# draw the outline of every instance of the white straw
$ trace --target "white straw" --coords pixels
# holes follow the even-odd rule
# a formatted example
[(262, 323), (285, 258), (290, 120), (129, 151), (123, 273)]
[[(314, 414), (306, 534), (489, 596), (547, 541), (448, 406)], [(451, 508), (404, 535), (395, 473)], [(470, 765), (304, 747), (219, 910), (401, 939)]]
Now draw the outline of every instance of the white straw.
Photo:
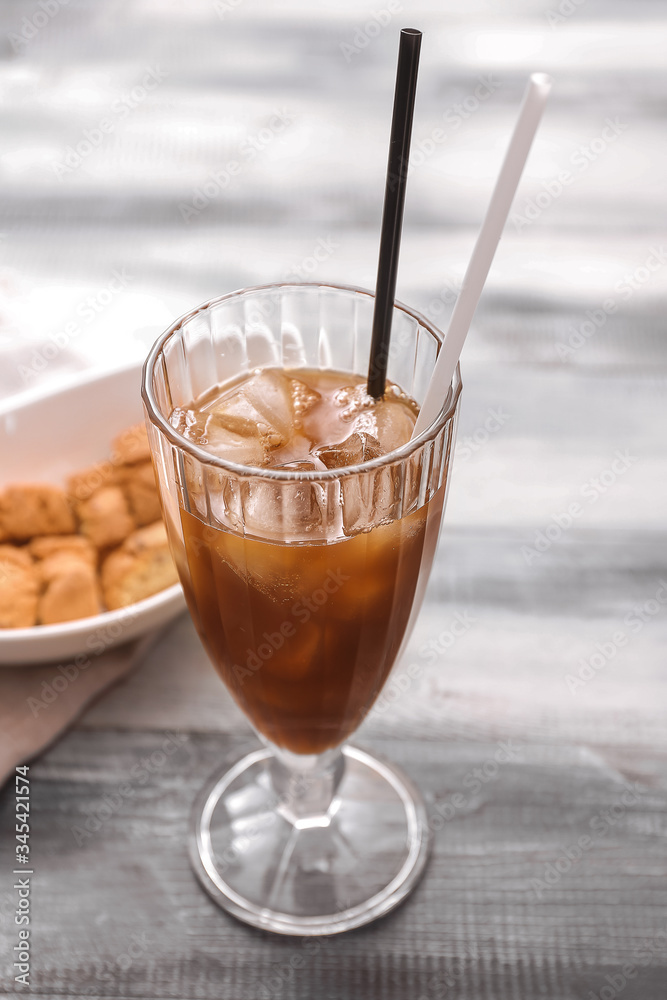
[(500, 238), (552, 85), (552, 79), (547, 74), (533, 74), (529, 79), (517, 122), (480, 232), (478, 236), (434, 371), (412, 435), (416, 437), (434, 421), (441, 409), (447, 393)]

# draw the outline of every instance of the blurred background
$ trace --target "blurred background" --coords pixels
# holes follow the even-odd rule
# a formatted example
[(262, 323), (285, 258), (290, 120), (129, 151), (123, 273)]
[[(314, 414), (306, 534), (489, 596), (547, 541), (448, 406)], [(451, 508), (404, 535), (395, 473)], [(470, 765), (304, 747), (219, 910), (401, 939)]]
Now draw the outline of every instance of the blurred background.
[[(538, 600), (556, 611), (622, 614), (628, 596), (645, 597), (661, 567), (650, 563), (651, 580), (598, 563), (589, 569), (599, 589), (594, 608), (570, 576), (576, 556), (567, 530), (546, 553), (522, 553), (518, 576), (506, 564), (575, 502), (584, 502), (573, 533), (623, 529), (639, 535), (602, 537), (587, 553), (618, 543), (631, 563), (641, 545), (656, 556), (667, 500), (663, 439), (667, 265), (665, 150), (667, 16), (652, 0), (549, 0), (498, 4), (476, 0), (365, 5), (347, 0), (111, 0), (15, 0), (0, 9), (3, 58), (0, 68), (0, 208), (1, 216), (0, 386), (4, 396), (62, 380), (85, 367), (116, 367), (141, 358), (171, 320), (205, 299), (240, 287), (292, 277), (374, 287), (399, 29), (410, 23), (424, 32), (397, 296), (445, 327), (514, 122), (529, 71), (552, 73), (554, 88), (462, 358), (465, 393), (447, 531), (521, 534), (505, 558), (486, 540), (476, 561), (466, 540), (460, 543), (479, 597), (526, 608)], [(611, 469), (619, 450), (631, 458), (619, 475)], [(584, 497), (585, 485), (602, 474), (607, 484)], [(450, 582), (461, 595), (465, 573), (459, 564)], [(537, 594), (545, 565), (551, 563), (545, 593)]]
[[(644, 262), (653, 241), (662, 237), (666, 27), (657, 2), (550, 0), (498, 4), (476, 0), (367, 6), (350, 0), (106, 0), (7, 0), (0, 11), (3, 53), (0, 81), (3, 275), (2, 348), (13, 360), (1, 368), (5, 394), (83, 366), (118, 364), (138, 356), (171, 319), (210, 295), (290, 275), (374, 285), (399, 28), (414, 22), (424, 33), (398, 295), (444, 323), (480, 224), (530, 70), (541, 69), (555, 76), (554, 91), (496, 260), (465, 359), (472, 388), (472, 364), (529, 364), (525, 387), (546, 376), (616, 374), (623, 365), (654, 367), (661, 355), (645, 319), (667, 287), (664, 264), (627, 299), (614, 286)], [(617, 298), (619, 309), (581, 349), (563, 356), (555, 349), (607, 298)], [(37, 354), (72, 321), (78, 330), (43, 369)], [(584, 380), (576, 395), (591, 394)]]
[[(462, 357), (464, 392), (454, 473), (438, 559), (422, 616), (408, 653), (423, 671), (408, 695), (372, 716), (361, 733), (412, 770), (431, 798), (487, 754), (494, 740), (514, 737), (527, 747), (524, 765), (482, 794), (499, 796), (497, 808), (448, 825), (424, 888), (420, 948), (434, 958), (461, 955), (469, 933), (498, 966), (478, 966), (492, 996), (534, 996), (551, 968), (567, 998), (603, 987), (605, 963), (631, 961), (639, 942), (664, 924), (656, 872), (664, 873), (665, 705), (665, 524), (667, 477), (664, 449), (667, 279), (665, 154), (667, 150), (667, 10), (655, 0), (378, 0), (376, 5), (342, 0), (5, 0), (0, 10), (0, 390), (4, 397), (60, 382), (87, 368), (111, 368), (142, 359), (153, 340), (173, 319), (205, 299), (237, 288), (292, 277), (374, 287), (399, 29), (410, 25), (424, 31), (397, 297), (446, 326), (531, 71), (551, 73), (555, 86)], [(82, 727), (246, 731), (184, 621), (138, 675), (88, 714)], [(654, 790), (632, 818), (545, 899), (529, 893), (529, 879), (588, 827), (590, 815), (630, 779)], [(375, 937), (347, 937), (339, 955), (389, 962), (399, 916)], [(659, 997), (664, 960), (623, 996)], [(220, 917), (202, 902), (194, 932), (213, 943)], [(137, 995), (173, 995), (153, 985), (142, 958), (135, 967)], [(454, 644), (448, 631), (457, 612), (473, 623)], [(410, 995), (401, 975), (383, 995)], [(268, 963), (284, 955), (274, 941), (262, 954)], [(75, 733), (73, 759), (90, 751)], [(586, 981), (589, 961), (600, 974)]]

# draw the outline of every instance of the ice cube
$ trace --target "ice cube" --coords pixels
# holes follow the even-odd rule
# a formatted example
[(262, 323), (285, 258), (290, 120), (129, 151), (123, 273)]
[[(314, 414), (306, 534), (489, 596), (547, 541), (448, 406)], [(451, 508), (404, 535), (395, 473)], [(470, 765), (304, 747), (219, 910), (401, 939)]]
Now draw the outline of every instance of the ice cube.
[(401, 475), (399, 469), (392, 465), (387, 465), (375, 470), (343, 478), (340, 482), (343, 532), (349, 537), (367, 531), (380, 524), (386, 524), (395, 519), (400, 514), (401, 502)]
[(262, 466), (265, 462), (265, 437), (245, 435), (234, 432), (212, 419), (213, 414), (207, 421), (205, 435), (201, 438), (200, 443), (206, 450), (219, 457), (241, 465), (254, 466)]
[(357, 433), (366, 435), (375, 439), (380, 445), (381, 453), (385, 454), (403, 445), (410, 439), (417, 414), (400, 388), (388, 382), (383, 399), (377, 400), (368, 395), (365, 383), (360, 384), (339, 389), (334, 396), (335, 405), (340, 408), (340, 418), (351, 425)]
[(260, 413), (256, 410), (245, 396), (241, 390), (233, 396), (227, 398), (212, 410), (206, 423), (210, 427), (217, 426), (224, 430), (243, 437), (257, 437), (260, 433), (260, 425), (265, 423)]
[(263, 369), (258, 371), (248, 380), (241, 387), (245, 397), (258, 412), (266, 423), (273, 428), (284, 438), (288, 438), (293, 430), (293, 424), (292, 395), (290, 387), (290, 379), (281, 371), (274, 369)]
[(234, 398), (228, 416), (209, 406), (198, 410), (175, 408), (170, 417), (171, 425), (185, 437), (214, 454), (238, 463), (252, 465), (264, 463), (264, 449), (257, 427), (249, 420), (248, 413), (243, 414), (243, 400), (237, 412), (233, 410), (239, 401)]
[[(305, 559), (302, 546), (285, 544), (291, 540), (311, 541), (311, 530), (319, 524), (320, 536), (314, 541), (321, 541), (324, 536), (318, 497), (322, 495), (321, 487), (307, 483), (308, 489), (302, 491), (300, 498), (291, 492), (284, 498), (281, 492), (284, 486), (260, 481), (241, 485), (242, 531), (221, 531), (212, 533), (211, 542), (225, 563), (245, 582), (276, 603), (292, 603), (303, 593), (310, 593), (321, 584), (321, 572), (316, 561)], [(313, 515), (313, 504), (317, 505)]]
[(364, 431), (355, 431), (339, 444), (320, 447), (314, 450), (312, 454), (319, 459), (329, 469), (341, 468), (362, 463), (378, 457), (382, 454), (380, 444), (374, 436)]
[(327, 468), (322, 461), (312, 455), (312, 460), (302, 460), (277, 465), (270, 466), (275, 469), (301, 472), (322, 471)]
[(227, 434), (232, 445), (234, 438), (251, 441), (255, 440), (261, 444), (261, 465), (264, 459), (264, 451), (284, 445), (286, 439), (281, 432), (264, 419), (262, 415), (240, 391), (233, 397), (226, 400), (210, 413), (206, 425), (206, 436), (210, 445), (216, 440), (222, 444), (224, 440), (223, 434)]
[(404, 402), (399, 398), (388, 396), (382, 400), (378, 401), (373, 411), (375, 422), (376, 432), (383, 454), (387, 454), (405, 444), (410, 440), (416, 419), (416, 413)]
[(222, 559), (238, 577), (276, 603), (292, 603), (298, 591), (299, 575), (290, 546), (279, 546), (266, 541), (254, 540), (232, 532), (220, 531), (212, 539), (212, 543)]
[[(223, 447), (224, 439), (218, 434), (219, 430), (246, 440), (257, 440), (261, 446), (261, 455), (248, 464), (266, 464), (266, 452), (284, 445), (291, 435), (293, 428), (292, 404), (289, 381), (281, 372), (261, 369), (244, 382), (234, 387), (207, 408), (206, 435), (210, 444), (216, 439)], [(232, 455), (226, 456), (215, 445), (216, 453), (235, 461)], [(234, 438), (228, 438), (230, 446), (235, 450)]]
[(292, 378), (290, 382), (291, 399), (293, 416), (294, 423), (298, 425), (301, 417), (312, 409), (315, 404), (321, 399), (321, 394), (304, 383), (299, 380)]
[(242, 484), (241, 491), (243, 514), (244, 532), (255, 537), (281, 542), (314, 540), (322, 536), (324, 529), (323, 511), (326, 500), (326, 490), (317, 482), (276, 482), (257, 478)]
[(198, 433), (197, 420), (197, 414), (191, 409), (176, 407), (172, 412), (169, 419), (172, 426), (176, 431), (184, 436), (189, 438)]

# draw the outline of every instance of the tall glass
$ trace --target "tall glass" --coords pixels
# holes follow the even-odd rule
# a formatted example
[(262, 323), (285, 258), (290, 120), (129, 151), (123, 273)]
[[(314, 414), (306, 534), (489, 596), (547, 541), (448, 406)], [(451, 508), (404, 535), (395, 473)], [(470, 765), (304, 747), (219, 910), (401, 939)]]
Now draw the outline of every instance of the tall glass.
[[(364, 374), (368, 364), (374, 295), (355, 287), (312, 284), (278, 284), (242, 290), (210, 301), (174, 323), (155, 344), (144, 367), (142, 391), (151, 447), (172, 551), (197, 631), (217, 671), (265, 744), (228, 771), (216, 774), (205, 787), (194, 809), (191, 852), (194, 868), (204, 887), (221, 906), (252, 925), (287, 934), (328, 934), (362, 925), (395, 907), (415, 885), (429, 856), (429, 829), (421, 794), (397, 767), (345, 742), (370, 710), (407, 638), (419, 609), (435, 550), (446, 497), (461, 387), (458, 371), (438, 417), (423, 434), (390, 454), (359, 465), (323, 471), (252, 468), (215, 456), (178, 434), (168, 419), (213, 385), (264, 367), (327, 369)], [(420, 315), (399, 304), (395, 305), (387, 376), (418, 402), (423, 400), (443, 335)]]

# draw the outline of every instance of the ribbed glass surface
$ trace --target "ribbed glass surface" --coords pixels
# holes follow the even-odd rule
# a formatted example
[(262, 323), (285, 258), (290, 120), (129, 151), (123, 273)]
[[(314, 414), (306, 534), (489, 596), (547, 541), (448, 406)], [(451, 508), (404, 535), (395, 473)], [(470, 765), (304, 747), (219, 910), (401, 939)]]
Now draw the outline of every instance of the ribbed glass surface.
[[(261, 367), (330, 368), (363, 374), (368, 366), (373, 296), (360, 290), (313, 285), (282, 286), (241, 291), (200, 308), (175, 324), (156, 345), (147, 363), (144, 390), (151, 441), (171, 544), (195, 624), (220, 675), (257, 730), (274, 745), (296, 753), (314, 754), (339, 745), (360, 723), (380, 691), (419, 609), (433, 557), (444, 506), (460, 388), (458, 377), (443, 412), (422, 439), (361, 465), (308, 473), (238, 466), (210, 455), (178, 435), (167, 421), (173, 407), (185, 407), (212, 386)], [(409, 310), (396, 306), (388, 370), (389, 379), (421, 403), (439, 349), (440, 335)]]
[[(206, 390), (241, 374), (261, 367), (328, 368), (364, 374), (368, 366), (373, 295), (360, 290), (317, 285), (284, 285), (245, 290), (206, 304), (180, 320), (152, 353), (146, 390), (152, 445), (159, 467), (163, 501), (176, 527), (180, 507), (210, 524), (241, 535), (293, 543), (333, 542), (400, 518), (423, 506), (445, 484), (456, 419), (460, 384), (458, 373), (447, 406), (421, 446), (351, 469), (306, 473), (242, 469), (205, 455), (190, 443), (166, 431), (159, 417), (167, 421), (174, 407), (185, 406)], [(442, 334), (411, 311), (395, 306), (387, 376), (421, 404), (437, 355)]]

